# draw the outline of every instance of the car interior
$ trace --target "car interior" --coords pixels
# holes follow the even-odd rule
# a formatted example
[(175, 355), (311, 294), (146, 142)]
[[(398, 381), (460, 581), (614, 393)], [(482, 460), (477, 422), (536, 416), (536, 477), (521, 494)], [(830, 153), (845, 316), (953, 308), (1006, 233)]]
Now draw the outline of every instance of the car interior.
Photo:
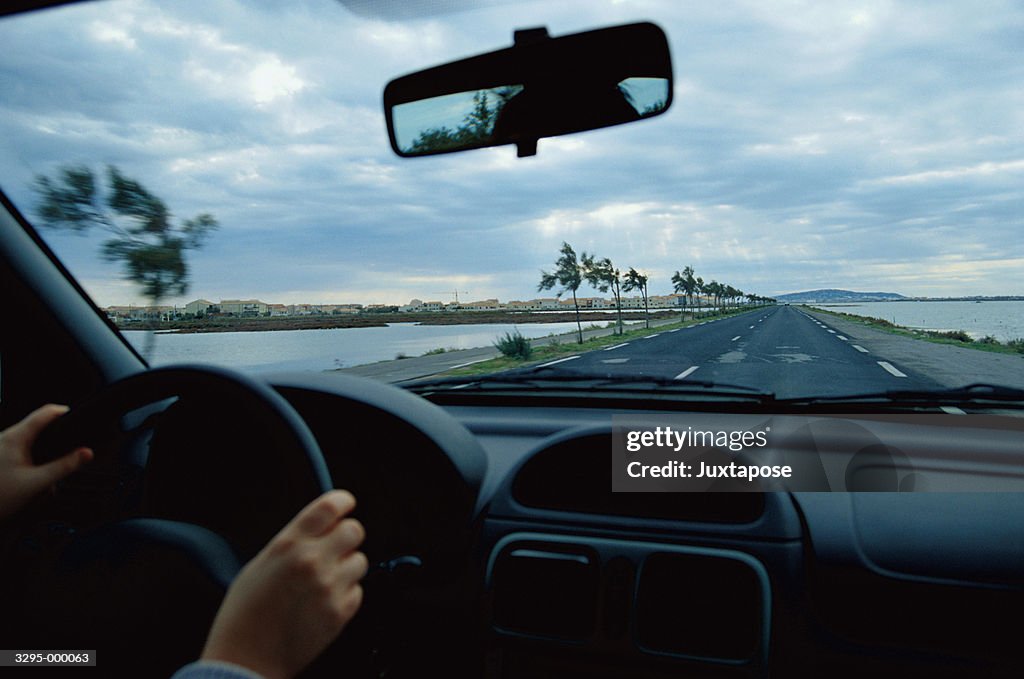
[[(199, 364), (151, 368), (93, 302), (18, 208), (4, 195), (0, 219), (0, 285), (7, 308), (0, 335), (0, 427), (8, 427), (45, 402), (74, 406), (35, 448), (40, 461), (87, 441), (98, 458), (3, 528), (2, 647), (96, 649), (100, 672), (165, 677), (197, 656), (225, 588), (239, 569), (302, 505), (334, 486), (356, 495), (371, 566), (362, 610), (337, 642), (309, 670), (310, 676), (419, 676), (426, 670), (454, 677), (1021, 676), (1018, 612), (1024, 604), (1024, 442), (1017, 403), (987, 402), (966, 416), (946, 413), (925, 399), (901, 404), (725, 400), (656, 389), (591, 390), (571, 384), (536, 390), (498, 381), (457, 389), (427, 384), (409, 389), (340, 373), (285, 372), (255, 376)], [(751, 431), (772, 425), (767, 454), (819, 470), (815, 479), (786, 489), (739, 492), (613, 492), (610, 454), (623, 429), (645, 426), (654, 417), (685, 426)], [(453, 62), (447, 75), (395, 82), (385, 96), (391, 142), (402, 155), (399, 107), (446, 92), (493, 88), (508, 83), (511, 63)], [(494, 144), (517, 144), (521, 156), (537, 152), (537, 139), (628, 121), (617, 118), (537, 122), (547, 104), (525, 103), (528, 113)], [(868, 481), (847, 475), (845, 488), (830, 480), (830, 464), (846, 464), (862, 452)], [(540, 93), (555, 87), (533, 72), (511, 78)], [(475, 138), (461, 147), (426, 149), (428, 155), (491, 145)], [(651, 61), (634, 73), (672, 77)], [(522, 34), (515, 45), (544, 47), (544, 39)]]

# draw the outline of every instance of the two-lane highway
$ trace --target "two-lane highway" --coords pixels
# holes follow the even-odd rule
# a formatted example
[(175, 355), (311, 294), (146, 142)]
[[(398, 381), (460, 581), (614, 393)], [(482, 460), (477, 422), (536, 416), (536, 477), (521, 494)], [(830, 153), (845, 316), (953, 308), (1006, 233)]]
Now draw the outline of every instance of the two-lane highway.
[(899, 389), (932, 389), (942, 387), (936, 381), (879, 356), (824, 323), (793, 307), (778, 306), (714, 320), (685, 328), (662, 332), (655, 331), (641, 339), (634, 339), (607, 348), (560, 359), (546, 364), (586, 374), (625, 375), (646, 375), (685, 380), (689, 379), (748, 386), (775, 393), (779, 397), (843, 395)]

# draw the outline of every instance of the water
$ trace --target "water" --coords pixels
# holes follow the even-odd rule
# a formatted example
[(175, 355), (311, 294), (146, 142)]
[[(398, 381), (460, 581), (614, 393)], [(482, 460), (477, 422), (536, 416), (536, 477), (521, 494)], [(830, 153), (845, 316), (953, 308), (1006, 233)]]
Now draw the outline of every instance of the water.
[[(577, 328), (575, 322), (516, 324), (472, 324), (439, 326), (404, 323), (389, 324), (385, 327), (179, 334), (163, 333), (157, 335), (151, 365), (161, 365), (198, 362), (223, 366), (248, 372), (289, 371), (320, 371), (394, 359), (396, 355), (417, 356), (436, 348), (459, 349), (491, 346), (495, 340), (506, 332), (518, 332), (529, 338), (572, 332)], [(126, 331), (125, 335), (132, 344), (141, 351), (145, 349), (146, 331)]]
[(976, 339), (990, 335), (1001, 341), (1024, 338), (1024, 301), (996, 301), (972, 302), (968, 301), (928, 302), (872, 302), (832, 305), (817, 304), (812, 306), (835, 311), (883, 319), (908, 328), (945, 331), (952, 330), (963, 330)]

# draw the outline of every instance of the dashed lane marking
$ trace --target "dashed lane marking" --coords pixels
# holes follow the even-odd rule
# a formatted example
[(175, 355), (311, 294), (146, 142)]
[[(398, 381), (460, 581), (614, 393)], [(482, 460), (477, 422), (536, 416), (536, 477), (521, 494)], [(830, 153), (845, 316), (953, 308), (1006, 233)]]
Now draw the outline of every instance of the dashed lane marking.
[(625, 342), (623, 343), (622, 343), (605, 348), (604, 351), (608, 351), (620, 348), (628, 345), (629, 343), (630, 342)]
[(877, 363), (884, 369), (888, 372), (896, 377), (904, 378), (908, 376), (907, 375), (893, 366), (893, 365), (885, 361), (878, 361)]
[(738, 340), (742, 336), (737, 336), (733, 338), (730, 341), (734, 342)]
[(692, 366), (679, 374), (673, 379), (677, 380), (681, 380), (685, 378), (697, 370), (699, 366)]
[(853, 348), (862, 353), (869, 353), (869, 351), (861, 346), (857, 345), (851, 345)]
[(845, 337), (841, 335), (837, 335), (837, 338), (843, 341), (848, 341), (848, 338)]
[(538, 368), (546, 367), (572, 360), (580, 358), (579, 354), (565, 358), (559, 359), (539, 365)]

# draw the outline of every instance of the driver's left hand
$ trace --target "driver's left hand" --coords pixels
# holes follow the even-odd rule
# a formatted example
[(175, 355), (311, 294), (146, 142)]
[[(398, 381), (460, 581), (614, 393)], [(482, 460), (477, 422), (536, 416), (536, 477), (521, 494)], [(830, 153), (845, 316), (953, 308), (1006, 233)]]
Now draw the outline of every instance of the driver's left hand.
[(82, 447), (73, 450), (62, 457), (42, 465), (34, 464), (31, 452), (35, 440), (48, 425), (68, 411), (68, 406), (48, 404), (34, 411), (19, 422), (0, 433), (0, 520), (10, 517), (26, 505), (35, 497), (74, 472), (94, 457), (91, 449)]

